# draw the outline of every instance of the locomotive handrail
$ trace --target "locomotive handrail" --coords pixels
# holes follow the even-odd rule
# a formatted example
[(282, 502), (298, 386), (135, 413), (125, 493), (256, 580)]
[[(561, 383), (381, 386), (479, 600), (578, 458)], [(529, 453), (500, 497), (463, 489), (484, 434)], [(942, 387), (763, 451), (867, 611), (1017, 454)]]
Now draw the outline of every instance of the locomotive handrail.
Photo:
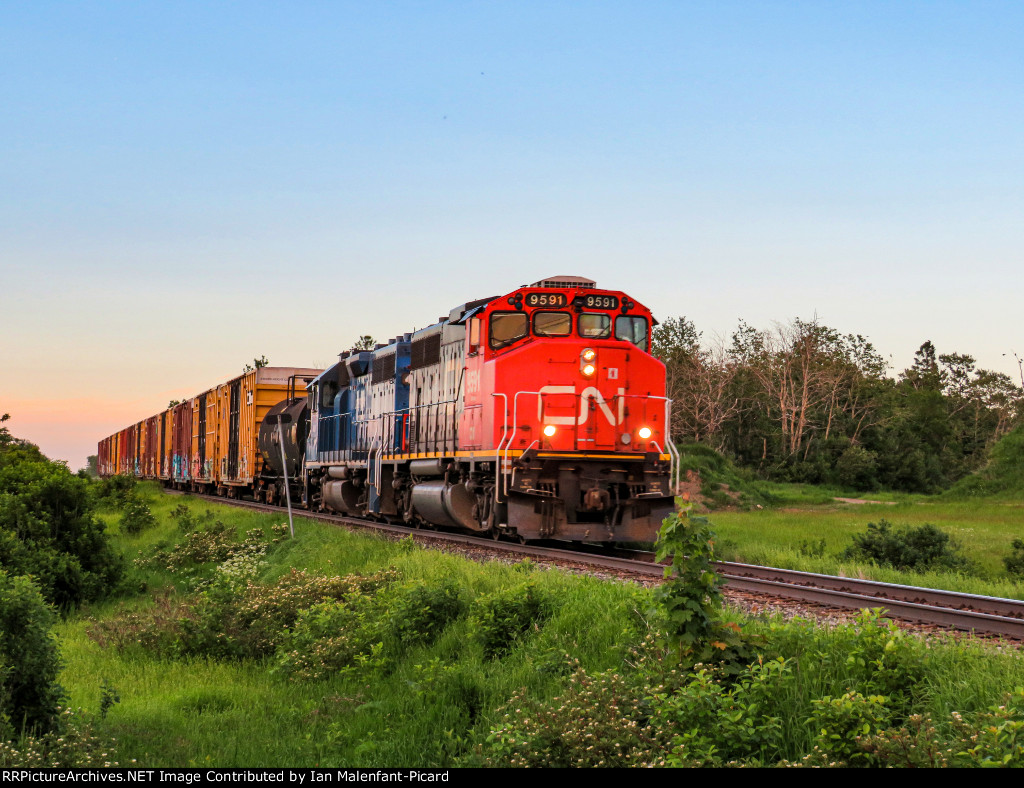
[(503, 398), (503, 419), (502, 426), (503, 430), (502, 437), (496, 449), (495, 463), (496, 491), (495, 503), (501, 503), (502, 470), (500, 453), (505, 440), (508, 435), (507, 402), (507, 394), (504, 393), (492, 392), (490, 396)]
[(380, 498), (381, 488), (381, 482), (380, 482), (383, 464), (384, 444), (384, 437), (383, 435), (379, 438), (380, 446), (377, 452), (377, 465), (375, 471), (375, 485), (379, 499)]
[(378, 458), (382, 449), (382, 441), (378, 441), (380, 445), (376, 445), (369, 450), (367, 461), (367, 468), (373, 472), (373, 477), (370, 481), (370, 486), (377, 490), (378, 498), (380, 494), (379, 479), (379, 474), (375, 460), (375, 451)]
[[(671, 405), (673, 400), (667, 397), (641, 394), (621, 395), (616, 394), (612, 399), (635, 397), (654, 400), (663, 400), (665, 404), (665, 430), (666, 446), (670, 459), (669, 479), (673, 486), (673, 495), (679, 482), (680, 474), (681, 458), (671, 438)], [(659, 454), (664, 453), (659, 446)]]
[(671, 406), (673, 401), (666, 397), (666, 447), (668, 448), (670, 456), (670, 479), (672, 483), (672, 494), (675, 495), (680, 481), (681, 471), (681, 457), (671, 437)]
[[(666, 445), (669, 449), (668, 453), (670, 457), (670, 471), (669, 469), (670, 484), (673, 484), (673, 496), (675, 493), (675, 486), (673, 483), (673, 469), (677, 464), (673, 458), (678, 457), (678, 451), (672, 444), (670, 440)], [(655, 447), (660, 455), (666, 453), (656, 441), (652, 440), (648, 442)]]
[[(679, 482), (681, 459), (679, 454), (671, 438), (671, 405), (673, 400), (667, 397), (653, 396), (649, 396), (648, 399), (660, 399), (665, 401), (665, 441), (670, 459), (670, 463), (669, 476), (674, 495)], [(635, 395), (625, 395), (628, 396), (637, 396)], [(659, 453), (661, 453), (659, 446)]]
[(518, 419), (517, 415), (518, 403), (518, 397), (524, 394), (542, 397), (542, 393), (538, 391), (534, 392), (526, 391), (518, 391), (513, 398), (513, 420), (512, 431), (502, 459), (502, 467), (499, 472), (504, 473), (504, 463), (507, 462), (508, 454), (517, 431)]
[[(670, 438), (670, 405), (672, 400), (666, 397), (646, 394), (616, 394), (610, 398), (613, 403), (621, 399), (635, 398), (647, 400), (661, 400), (666, 403), (665, 420), (665, 432), (666, 438)], [(518, 418), (517, 412), (518, 406), (518, 398), (521, 394), (539, 396), (539, 402), (542, 408), (544, 394), (553, 392), (527, 391), (520, 391), (515, 394), (514, 398), (513, 421), (513, 431), (505, 448), (504, 459), (506, 460), (517, 430)], [(579, 418), (575, 418), (574, 449), (579, 450), (578, 442)], [(570, 395), (579, 401), (583, 394), (574, 392)], [(543, 422), (543, 411), (539, 408), (539, 420)], [(557, 396), (568, 396), (568, 392), (555, 394)], [(504, 433), (503, 439), (499, 444), (499, 452), (504, 441)], [(503, 394), (492, 394), (492, 396), (506, 396)], [(670, 478), (673, 473), (670, 467)]]
[[(411, 405), (391, 411), (384, 412), (373, 417), (369, 420), (379, 419), (382, 420), (388, 417), (392, 417), (392, 424), (397, 424), (395, 417), (405, 413), (406, 417), (414, 415), (418, 416), (420, 411), (433, 408), (436, 416), (436, 410), (438, 406), (458, 403), (458, 399), (450, 399), (432, 403), (427, 403), (413, 406)], [(435, 436), (433, 440), (434, 450), (438, 450), (438, 439), (436, 435), (437, 430), (435, 430)], [(409, 422), (413, 419), (408, 419), (404, 429), (409, 432)], [(435, 418), (435, 426), (439, 419)], [(405, 435), (408, 441), (409, 436)], [(442, 439), (441, 444), (445, 443)]]
[[(534, 447), (534, 446), (539, 444), (539, 439), (535, 439), (528, 447), (521, 452), (520, 457), (524, 455)], [(516, 467), (513, 466), (511, 477), (511, 486), (515, 486)]]

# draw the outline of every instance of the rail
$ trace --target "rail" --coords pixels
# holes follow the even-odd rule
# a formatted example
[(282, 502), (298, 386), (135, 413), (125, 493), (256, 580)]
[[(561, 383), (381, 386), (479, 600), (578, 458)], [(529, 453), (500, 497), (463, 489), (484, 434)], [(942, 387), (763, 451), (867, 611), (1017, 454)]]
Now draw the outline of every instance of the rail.
[[(978, 633), (998, 635), (1024, 640), (1024, 601), (982, 596), (873, 581), (814, 574), (774, 568), (730, 563), (717, 563), (715, 569), (726, 579), (726, 587), (759, 595), (792, 599), (828, 607), (855, 609), (882, 608), (892, 617)], [(471, 544), (478, 548), (558, 560), (616, 570), (657, 579), (664, 575), (665, 566), (654, 562), (652, 553), (630, 552), (631, 558), (595, 553), (596, 545), (585, 551), (539, 545), (494, 541), (488, 537), (435, 531), (426, 534), (396, 525), (383, 524), (342, 515), (307, 512), (305, 518), (375, 530), (401, 536), (412, 535), (415, 540), (442, 541)], [(210, 496), (200, 496), (226, 504), (268, 511), (280, 511), (281, 507)]]

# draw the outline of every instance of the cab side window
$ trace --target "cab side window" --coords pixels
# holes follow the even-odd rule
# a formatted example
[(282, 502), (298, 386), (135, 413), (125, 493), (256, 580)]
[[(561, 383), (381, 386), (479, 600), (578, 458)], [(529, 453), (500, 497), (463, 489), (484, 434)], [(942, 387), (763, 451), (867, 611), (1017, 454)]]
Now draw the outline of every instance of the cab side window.
[(523, 312), (502, 312), (491, 314), (489, 322), (489, 342), (491, 349), (499, 349), (509, 345), (528, 335), (528, 316)]
[(645, 317), (629, 316), (618, 316), (615, 320), (615, 338), (620, 340), (629, 341), (644, 351), (647, 347), (647, 321)]
[(339, 390), (337, 383), (330, 380), (322, 380), (319, 384), (320, 395), (319, 402), (319, 410), (333, 410), (334, 400)]

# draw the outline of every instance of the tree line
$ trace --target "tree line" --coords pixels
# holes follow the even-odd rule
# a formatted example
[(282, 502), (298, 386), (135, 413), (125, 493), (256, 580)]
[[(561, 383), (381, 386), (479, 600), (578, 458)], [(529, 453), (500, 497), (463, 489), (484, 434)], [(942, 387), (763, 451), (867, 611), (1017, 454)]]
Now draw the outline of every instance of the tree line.
[(977, 368), (975, 358), (963, 353), (940, 353), (929, 340), (920, 346), (910, 367), (891, 377), (887, 362), (864, 336), (840, 333), (816, 320), (795, 320), (763, 331), (741, 321), (728, 340), (705, 342), (692, 321), (676, 316), (655, 327), (652, 338), (653, 352), (666, 363), (668, 395), (672, 400), (672, 435), (676, 441), (709, 445), (765, 478), (781, 481), (836, 484), (864, 491), (878, 487), (915, 492), (938, 492), (981, 465), (989, 446), (1024, 420), (1024, 391), (1006, 374)]

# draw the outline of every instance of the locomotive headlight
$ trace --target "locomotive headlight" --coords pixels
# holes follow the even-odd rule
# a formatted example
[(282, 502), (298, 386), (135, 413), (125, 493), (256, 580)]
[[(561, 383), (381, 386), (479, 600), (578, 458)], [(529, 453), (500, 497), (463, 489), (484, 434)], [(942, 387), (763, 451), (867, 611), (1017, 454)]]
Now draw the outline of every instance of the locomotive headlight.
[(650, 438), (652, 434), (652, 430), (645, 426), (638, 429), (638, 434), (641, 439), (646, 440)]
[(543, 427), (543, 435), (549, 438), (554, 436), (556, 432), (556, 427), (550, 424)]
[(586, 362), (592, 362), (596, 357), (596, 351), (590, 348), (587, 348), (582, 351), (581, 358)]
[(590, 377), (594, 375), (596, 367), (592, 364), (587, 363), (582, 368), (582, 372), (586, 377)]

